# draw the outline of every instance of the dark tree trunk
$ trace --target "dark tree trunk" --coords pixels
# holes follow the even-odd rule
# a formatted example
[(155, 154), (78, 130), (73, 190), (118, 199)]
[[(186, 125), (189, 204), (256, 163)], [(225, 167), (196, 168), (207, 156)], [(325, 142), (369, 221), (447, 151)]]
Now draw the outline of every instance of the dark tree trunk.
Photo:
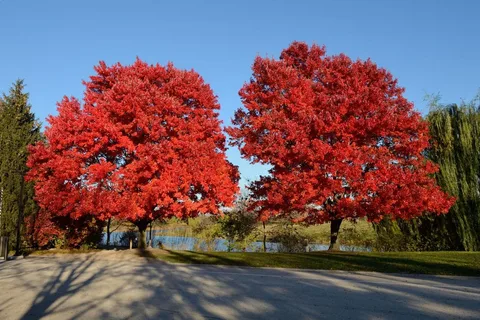
[(343, 220), (344, 219), (336, 219), (331, 221), (331, 236), (330, 245), (328, 250), (331, 251), (338, 251), (340, 250), (340, 246), (337, 240), (340, 227)]
[(30, 244), (33, 248), (37, 248), (37, 244), (35, 238), (35, 229), (36, 221), (38, 213), (38, 209), (33, 215), (32, 217), (31, 230), (29, 231), (30, 233)]
[(146, 249), (147, 246), (146, 241), (146, 228), (140, 228), (139, 226), (139, 231), (138, 248), (141, 249)]
[(2, 236), (4, 232), (3, 231), (2, 217), (3, 203), (3, 187), (0, 187), (0, 236)]
[(263, 252), (264, 252), (268, 251), (266, 249), (266, 228), (264, 220), (262, 223), (263, 225)]
[(151, 248), (152, 248), (153, 243), (152, 232), (152, 222), (150, 222), (149, 227), (149, 242), (148, 247)]
[(111, 219), (110, 217), (107, 221), (107, 233), (106, 246), (108, 247), (110, 244), (110, 240), (111, 234), (110, 229), (111, 223)]
[(147, 248), (146, 237), (146, 230), (150, 221), (138, 221), (135, 223), (139, 231), (138, 246), (138, 248), (143, 250)]
[(15, 254), (16, 256), (20, 255), (21, 230), (24, 212), (24, 179), (23, 175), (21, 175), (20, 179), (20, 189), (18, 201), (18, 214), (16, 236), (16, 241)]

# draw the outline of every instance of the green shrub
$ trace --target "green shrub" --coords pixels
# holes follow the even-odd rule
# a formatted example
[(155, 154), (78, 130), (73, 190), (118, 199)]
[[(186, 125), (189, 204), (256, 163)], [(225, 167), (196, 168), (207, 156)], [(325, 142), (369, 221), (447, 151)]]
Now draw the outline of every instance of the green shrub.
[(54, 240), (54, 247), (57, 249), (63, 249), (67, 248), (67, 242), (65, 238), (65, 236), (61, 236), (63, 237), (56, 237)]
[(255, 213), (248, 211), (247, 208), (246, 202), (238, 202), (235, 208), (225, 213), (223, 217), (218, 217), (219, 231), (219, 235), (228, 241), (227, 249), (229, 252), (235, 249), (238, 250), (245, 251), (250, 244), (255, 241), (257, 234), (256, 230), (257, 228), (257, 218)]
[(88, 251), (92, 249), (95, 249), (99, 246), (95, 243), (85, 243), (81, 245), (80, 248), (81, 251)]
[(288, 253), (295, 253), (306, 252), (307, 244), (308, 246), (309, 239), (304, 236), (297, 231), (294, 225), (288, 222), (283, 222), (285, 223), (278, 224), (271, 230), (270, 235), (271, 235), (270, 240), (278, 243), (278, 251)]
[[(338, 240), (341, 245), (352, 247), (359, 247), (372, 248), (376, 242), (376, 237), (372, 230), (367, 230), (363, 227), (359, 226), (358, 223), (352, 222), (344, 225), (339, 234), (339, 240)], [(368, 225), (369, 229), (372, 227)]]
[(122, 233), (119, 238), (119, 241), (115, 244), (121, 247), (129, 247), (130, 245), (130, 239), (134, 239), (137, 238), (137, 233), (133, 230), (129, 230), (122, 232)]
[(194, 249), (197, 251), (205, 250), (208, 251), (213, 251), (215, 248), (215, 240), (221, 236), (220, 226), (217, 222), (217, 216), (200, 216), (196, 218), (189, 218), (188, 223), (191, 228), (194, 237), (198, 239), (203, 240), (205, 247), (201, 246), (201, 242), (197, 242)]

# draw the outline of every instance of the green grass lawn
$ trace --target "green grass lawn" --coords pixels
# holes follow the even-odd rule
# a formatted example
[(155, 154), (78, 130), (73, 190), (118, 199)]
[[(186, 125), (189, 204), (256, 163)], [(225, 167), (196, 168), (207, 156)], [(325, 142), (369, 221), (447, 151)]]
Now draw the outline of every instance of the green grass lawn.
[(371, 271), (389, 273), (401, 273), (424, 274), (469, 276), (480, 276), (480, 252), (357, 252), (316, 252), (291, 254), (285, 253), (268, 253), (256, 252), (252, 253), (242, 252), (201, 252), (152, 249), (143, 251), (137, 250), (120, 250), (116, 253), (111, 250), (102, 250), (98, 249), (82, 250), (57, 249), (53, 250), (36, 251), (29, 254), (33, 256), (44, 256), (62, 254), (91, 253), (101, 258), (103, 253), (123, 255), (123, 259), (134, 259), (138, 256), (174, 263), (223, 265), (257, 267), (292, 268), (330, 270), (361, 271)]
[(318, 252), (299, 254), (265, 253), (237, 253), (215, 252), (169, 251), (158, 253), (154, 251), (147, 251), (146, 255), (153, 258), (175, 263), (206, 264), (227, 265), (257, 267), (297, 268), (312, 269), (358, 271), (372, 271), (390, 273), (407, 273), (449, 275), (480, 276), (480, 252), (406, 252), (376, 253), (326, 252)]
[(106, 251), (108, 250), (92, 248), (87, 248), (89, 249), (59, 249), (41, 250), (29, 251), (24, 253), (25, 256), (45, 256), (63, 254), (75, 254), (88, 253), (92, 253)]

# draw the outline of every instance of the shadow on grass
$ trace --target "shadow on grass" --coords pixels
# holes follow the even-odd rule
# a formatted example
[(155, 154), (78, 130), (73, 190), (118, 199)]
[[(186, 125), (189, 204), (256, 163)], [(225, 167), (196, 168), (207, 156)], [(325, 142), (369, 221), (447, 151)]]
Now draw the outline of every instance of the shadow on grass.
[(167, 259), (168, 261), (180, 263), (195, 264), (215, 264), (219, 265), (242, 266), (249, 266), (249, 264), (241, 259), (233, 259), (226, 256), (213, 253), (202, 252), (186, 251), (181, 252), (179, 251), (166, 250), (172, 257), (172, 259)]
[(147, 249), (135, 249), (135, 254), (136, 256), (144, 258), (148, 260), (158, 260), (157, 257), (151, 250)]
[(184, 251), (175, 251), (167, 250), (168, 254), (154, 257), (171, 262), (195, 264), (211, 264), (237, 266), (268, 267), (313, 269), (359, 271), (372, 271), (390, 273), (406, 273), (447, 275), (480, 276), (480, 266), (475, 259), (469, 260), (467, 256), (455, 262), (449, 261), (443, 261), (441, 255), (433, 256), (429, 262), (425, 260), (430, 258), (421, 255), (411, 257), (402, 255), (396, 256), (385, 256), (339, 252), (323, 252), (296, 254), (278, 253), (231, 253), (219, 252), (215, 253)]
[(450, 275), (476, 276), (480, 276), (480, 265), (475, 266), (472, 262), (472, 266), (459, 265), (443, 262), (439, 259), (432, 261), (424, 261), (413, 258), (383, 256), (383, 257), (367, 255), (340, 253), (324, 253), (320, 254), (313, 254), (314, 259), (319, 260), (320, 265), (327, 260), (332, 263), (332, 265), (335, 269), (384, 272), (391, 273), (410, 273), (427, 274)]

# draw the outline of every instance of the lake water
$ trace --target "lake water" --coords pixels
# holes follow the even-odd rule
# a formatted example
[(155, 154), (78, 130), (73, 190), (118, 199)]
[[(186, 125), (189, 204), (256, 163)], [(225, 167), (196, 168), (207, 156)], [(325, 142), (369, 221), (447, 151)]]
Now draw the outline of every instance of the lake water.
[[(228, 251), (228, 241), (225, 239), (217, 239), (211, 243), (206, 243), (204, 240), (192, 237), (178, 236), (170, 236), (162, 235), (162, 230), (152, 230), (152, 247), (158, 248), (160, 243), (161, 243), (164, 249), (175, 250), (200, 251), (213, 251), (224, 252)], [(128, 246), (128, 240), (121, 243), (122, 241), (123, 232), (112, 232), (110, 238), (110, 244), (120, 246)], [(258, 252), (263, 251), (263, 242), (254, 242), (249, 244), (245, 251), (250, 252)], [(324, 244), (309, 244), (306, 251), (323, 251), (328, 249), (328, 245)], [(352, 246), (340, 246), (341, 251), (371, 251), (371, 248)], [(280, 244), (273, 242), (267, 242), (266, 245), (267, 252), (279, 252)], [(102, 244), (106, 244), (106, 233), (103, 234)], [(147, 241), (149, 241), (149, 234), (147, 231)], [(239, 250), (231, 250), (235, 252)]]

